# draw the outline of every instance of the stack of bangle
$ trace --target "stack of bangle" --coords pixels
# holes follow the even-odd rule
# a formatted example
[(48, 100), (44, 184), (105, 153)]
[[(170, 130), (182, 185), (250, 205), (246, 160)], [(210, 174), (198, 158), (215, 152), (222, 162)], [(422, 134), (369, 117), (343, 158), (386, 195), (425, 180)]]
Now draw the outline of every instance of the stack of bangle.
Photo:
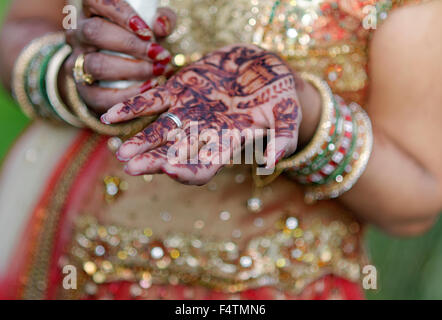
[(306, 197), (307, 202), (338, 197), (351, 188), (356, 182), (364, 171), (372, 149), (372, 133), (370, 120), (364, 110), (355, 103), (347, 105), (341, 97), (333, 95), (327, 83), (314, 75), (303, 73), (302, 78), (312, 84), (319, 90), (323, 104), (323, 108), (320, 122), (317, 131), (309, 145), (292, 157), (281, 161), (277, 166), (277, 170), (286, 170), (289, 175), (298, 182), (307, 186)]
[(13, 94), (24, 113), (31, 118), (42, 118), (60, 123), (67, 123), (77, 128), (87, 127), (101, 134), (120, 136), (128, 136), (141, 130), (153, 121), (153, 117), (145, 117), (127, 123), (114, 125), (104, 125), (93, 112), (89, 110), (77, 91), (76, 84), (71, 75), (63, 79), (66, 86), (66, 97), (68, 104), (63, 101), (59, 92), (59, 73), (64, 63), (72, 52), (71, 47), (65, 43), (65, 36), (61, 31), (43, 36), (34, 40), (24, 48), (17, 60), (13, 71), (12, 88)]
[(51, 106), (46, 96), (46, 91), (45, 76), (48, 63), (51, 57), (64, 42), (64, 37), (62, 33), (55, 33), (46, 35), (31, 42), (22, 52), (16, 62), (13, 73), (12, 88), (13, 93), (24, 113), (29, 117), (34, 118), (38, 116), (46, 119), (59, 120)]

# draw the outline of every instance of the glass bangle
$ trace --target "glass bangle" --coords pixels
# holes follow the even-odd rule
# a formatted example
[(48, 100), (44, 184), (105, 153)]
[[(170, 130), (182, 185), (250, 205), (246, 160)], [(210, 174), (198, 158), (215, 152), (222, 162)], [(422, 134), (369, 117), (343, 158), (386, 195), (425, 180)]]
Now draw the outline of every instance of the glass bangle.
[(41, 49), (49, 44), (63, 41), (64, 37), (63, 32), (58, 32), (45, 35), (30, 42), (22, 51), (16, 61), (14, 66), (11, 86), (13, 95), (24, 113), (30, 118), (34, 118), (38, 115), (27, 93), (26, 86), (27, 79), (26, 78), (29, 66), (34, 57), (39, 53)]

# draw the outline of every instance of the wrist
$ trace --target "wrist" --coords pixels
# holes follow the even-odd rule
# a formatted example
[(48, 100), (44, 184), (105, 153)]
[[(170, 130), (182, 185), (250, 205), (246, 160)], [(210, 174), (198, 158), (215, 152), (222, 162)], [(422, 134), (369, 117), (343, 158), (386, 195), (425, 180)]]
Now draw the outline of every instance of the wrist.
[(300, 150), (309, 143), (312, 139), (317, 129), (320, 119), (321, 115), (322, 103), (320, 94), (314, 86), (298, 77), (296, 89), (300, 105), (302, 112), (302, 119), (301, 124), (299, 129), (298, 150)]

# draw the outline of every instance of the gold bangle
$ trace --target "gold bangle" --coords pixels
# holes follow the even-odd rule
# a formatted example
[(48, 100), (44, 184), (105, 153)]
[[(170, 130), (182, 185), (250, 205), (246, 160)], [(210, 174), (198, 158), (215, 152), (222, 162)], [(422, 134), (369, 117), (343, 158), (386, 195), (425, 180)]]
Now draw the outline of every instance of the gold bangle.
[(82, 53), (76, 59), (73, 70), (73, 75), (76, 83), (79, 84), (84, 84), (91, 85), (94, 83), (94, 79), (92, 75), (85, 72), (84, 68), (85, 60), (85, 55), (86, 54)]
[(98, 133), (111, 136), (129, 136), (140, 131), (156, 119), (156, 117), (143, 117), (124, 124), (105, 125), (89, 110), (87, 106), (81, 98), (77, 90), (76, 84), (72, 76), (67, 75), (66, 79), (67, 99), (69, 104), (75, 113), (86, 126)]
[(15, 63), (14, 67), (11, 86), (13, 95), (20, 106), (25, 115), (32, 119), (37, 117), (37, 113), (26, 91), (26, 83), (25, 79), (27, 70), (34, 56), (44, 47), (52, 43), (63, 42), (64, 40), (64, 34), (60, 32), (45, 35), (32, 41), (23, 49)]
[(355, 153), (353, 156), (357, 155), (357, 159), (355, 159), (350, 172), (344, 176), (341, 182), (336, 181), (330, 184), (312, 187), (307, 188), (305, 195), (306, 202), (310, 203), (318, 200), (336, 198), (351, 189), (364, 172), (369, 160), (371, 154), (373, 143), (373, 135), (371, 122), (366, 112), (356, 103), (353, 103), (349, 105), (357, 121), (358, 131), (358, 140), (357, 142), (360, 147), (358, 153)]
[(59, 117), (67, 123), (75, 127), (80, 128), (84, 127), (83, 123), (73, 114), (62, 100), (59, 93), (58, 84), (58, 80), (59, 72), (63, 64), (72, 51), (72, 49), (69, 45), (65, 45), (59, 49), (51, 59), (49, 63), (45, 79), (46, 83), (46, 87), (47, 95), (49, 101), (54, 110)]
[(302, 150), (291, 157), (280, 161), (275, 168), (279, 171), (291, 168), (296, 168), (310, 160), (319, 152), (329, 136), (330, 129), (333, 124), (334, 106), (333, 95), (331, 90), (327, 83), (320, 78), (310, 73), (304, 72), (300, 74), (301, 78), (316, 87), (320, 94), (322, 101), (322, 111), (320, 121), (318, 125), (318, 128), (311, 142)]

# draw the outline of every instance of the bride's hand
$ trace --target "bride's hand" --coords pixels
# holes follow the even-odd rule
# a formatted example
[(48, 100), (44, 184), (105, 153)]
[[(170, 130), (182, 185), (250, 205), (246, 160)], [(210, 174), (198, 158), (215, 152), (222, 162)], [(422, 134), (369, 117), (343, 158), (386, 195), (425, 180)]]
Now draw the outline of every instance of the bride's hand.
[[(163, 85), (115, 106), (102, 116), (102, 122), (109, 124), (128, 120), (141, 116), (157, 115), (167, 111), (178, 117), (182, 124), (183, 133), (175, 138), (177, 144), (168, 137), (172, 130), (177, 128), (177, 124), (170, 117), (161, 117), (142, 132), (125, 142), (118, 151), (117, 156), (122, 161), (128, 161), (126, 172), (132, 175), (164, 173), (183, 183), (200, 185), (208, 182), (223, 166), (223, 161), (203, 162), (208, 159), (207, 141), (198, 140), (195, 134), (201, 135), (205, 131), (217, 134), (216, 140), (210, 140), (209, 144), (218, 143), (218, 148), (208, 156), (212, 160), (232, 156), (233, 148), (223, 150), (219, 148), (223, 143), (221, 139), (223, 129), (236, 129), (240, 131), (247, 129), (274, 129), (276, 138), (271, 140), (267, 146), (267, 150), (274, 150), (276, 162), (285, 155), (289, 155), (295, 151), (297, 146), (299, 125), (302, 117), (295, 86), (295, 76), (282, 59), (275, 54), (251, 45), (235, 45), (213, 52), (202, 59), (184, 68)], [(179, 157), (179, 163), (169, 161), (168, 151), (172, 144), (176, 150), (181, 146), (191, 145), (191, 152)], [(193, 132), (191, 128), (192, 122), (198, 122), (198, 132)], [(194, 164), (190, 161), (182, 162), (198, 155), (198, 163)], [(258, 130), (265, 134), (265, 130)]]
[[(83, 0), (83, 12), (79, 20), (77, 29), (66, 31), (67, 41), (73, 48), (73, 53), (65, 64), (65, 72), (71, 74), (75, 61), (79, 54), (84, 53), (85, 57), (84, 69), (86, 73), (91, 74), (94, 80), (116, 81), (121, 80), (133, 80), (144, 81), (143, 85), (120, 90), (103, 88), (96, 85), (77, 85), (80, 94), (88, 106), (101, 113), (107, 110), (111, 106), (137, 94), (144, 92), (155, 86), (157, 77), (169, 73), (171, 57), (170, 53), (155, 42), (155, 38), (162, 38), (168, 36), (172, 31), (175, 25), (176, 17), (172, 10), (165, 8), (158, 8), (156, 15), (151, 29), (124, 0), (103, 1), (99, 0)], [(136, 58), (136, 60), (100, 53), (100, 49), (124, 53)]]

